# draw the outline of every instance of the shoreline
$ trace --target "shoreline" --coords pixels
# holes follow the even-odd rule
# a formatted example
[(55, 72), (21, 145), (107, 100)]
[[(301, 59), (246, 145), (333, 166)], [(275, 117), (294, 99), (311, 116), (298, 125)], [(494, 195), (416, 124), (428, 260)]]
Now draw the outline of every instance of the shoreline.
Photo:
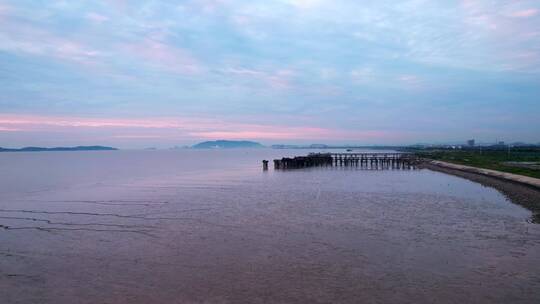
[[(532, 212), (532, 223), (540, 223), (540, 188), (533, 183), (524, 182), (522, 178), (514, 179), (515, 174), (511, 174), (497, 171), (453, 164), (439, 161), (435, 161), (425, 160), (420, 167), (432, 170), (464, 178), (480, 184), (484, 186), (491, 187), (499, 191), (507, 197), (512, 202), (524, 207)], [(527, 177), (527, 179), (534, 179)]]
[(500, 179), (507, 181), (516, 183), (535, 188), (536, 190), (540, 190), (540, 179), (523, 175), (520, 175), (501, 171), (470, 166), (434, 160), (426, 160), (431, 164), (442, 167), (462, 171), (469, 172), (492, 177)]

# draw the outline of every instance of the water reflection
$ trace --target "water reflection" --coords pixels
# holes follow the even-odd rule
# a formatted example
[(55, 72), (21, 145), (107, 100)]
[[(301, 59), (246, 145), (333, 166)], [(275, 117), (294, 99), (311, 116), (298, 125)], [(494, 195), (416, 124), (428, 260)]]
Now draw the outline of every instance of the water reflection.
[[(0, 223), (10, 228), (1, 230), (0, 252), (4, 261), (0, 284), (7, 293), (6, 302), (73, 303), (181, 303), (192, 302), (219, 303), (262, 302), (285, 303), (330, 302), (350, 303), (369, 302), (453, 303), (458, 302), (492, 303), (510, 299), (514, 302), (539, 302), (540, 226), (530, 224), (531, 213), (522, 207), (512, 204), (498, 191), (460, 178), (426, 170), (399, 171), (332, 169), (314, 168), (282, 172), (274, 171), (263, 172), (260, 161), (284, 156), (283, 150), (247, 151), (124, 151), (120, 153), (36, 154), (0, 156), (1, 165), (18, 181), (13, 181), (4, 175), (0, 179)], [(284, 151), (291, 155), (304, 154), (297, 151)], [(32, 168), (48, 174), (38, 174)]]

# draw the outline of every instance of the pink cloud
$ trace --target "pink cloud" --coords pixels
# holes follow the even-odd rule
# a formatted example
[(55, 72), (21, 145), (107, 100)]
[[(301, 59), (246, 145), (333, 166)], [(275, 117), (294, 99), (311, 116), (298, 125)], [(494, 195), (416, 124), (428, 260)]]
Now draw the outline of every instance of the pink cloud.
[(21, 131), (21, 130), (16, 128), (4, 127), (0, 126), (0, 132), (14, 132)]
[(268, 131), (216, 131), (194, 132), (189, 134), (196, 138), (211, 139), (232, 139), (234, 140), (245, 139), (292, 139), (296, 138), (295, 133), (290, 131), (282, 132), (278, 130), (269, 129)]
[(86, 14), (86, 19), (87, 19), (95, 23), (97, 23), (99, 24), (109, 20), (109, 18), (103, 15), (91, 12), (91, 13)]
[(266, 75), (263, 72), (255, 70), (242, 68), (227, 68), (229, 69), (225, 69), (224, 72), (227, 73), (245, 76), (259, 77), (263, 77)]
[(268, 140), (293, 140), (297, 139), (308, 140), (325, 140), (329, 139), (336, 140), (363, 140), (377, 138), (388, 138), (390, 134), (382, 131), (353, 131), (338, 129), (311, 127), (272, 126), (264, 125), (236, 125), (236, 127), (241, 127), (246, 128), (250, 131), (239, 130), (221, 131), (215, 131), (211, 130), (207, 131), (192, 132), (188, 133), (195, 138), (200, 138), (212, 140), (221, 139), (227, 139), (236, 140), (245, 139)]
[(299, 9), (305, 10), (308, 9), (312, 9), (321, 5), (323, 1), (324, 0), (289, 0), (285, 1), (287, 2), (291, 5)]
[(92, 118), (70, 117), (41, 116), (21, 115), (0, 115), (0, 126), (23, 126), (28, 129), (32, 129), (36, 126), (63, 127), (79, 127), (98, 128), (107, 127), (118, 128), (122, 127), (131, 128), (174, 128), (180, 126), (179, 122), (171, 120), (166, 120), (162, 119), (158, 120), (117, 119), (96, 119)]
[(263, 82), (267, 85), (274, 89), (282, 90), (292, 88), (292, 80), (297, 72), (291, 69), (282, 69), (271, 71), (266, 71), (250, 69), (242, 68), (229, 68), (223, 70), (224, 73), (231, 74), (247, 78), (255, 79)]
[(226, 0), (196, 0), (195, 2), (194, 0), (194, 5), (199, 6), (202, 10), (203, 12), (208, 13), (212, 13), (216, 11), (224, 5), (226, 4)]
[(517, 11), (510, 14), (511, 17), (518, 18), (526, 18), (530, 17), (535, 16), (539, 13), (539, 10), (537, 9), (527, 9), (525, 10)]
[(226, 126), (221, 130), (205, 130), (188, 133), (196, 138), (213, 139), (247, 139), (295, 139), (299, 138), (304, 139), (310, 139), (323, 138), (327, 136), (335, 135), (336, 131), (329, 129), (319, 128), (315, 127), (293, 126), (258, 125), (256, 124), (238, 124), (234, 123)]
[(468, 24), (473, 26), (482, 28), (487, 29), (493, 31), (499, 29), (499, 19), (496, 13), (489, 9), (489, 6), (486, 6), (482, 1), (472, 0), (461, 0), (461, 7), (463, 8), (465, 15), (464, 21)]
[(110, 4), (113, 7), (123, 12), (124, 12), (127, 10), (128, 6), (128, 0), (105, 0), (105, 2)]
[(4, 4), (0, 4), (0, 16), (4, 15), (8, 15), (11, 10), (12, 9), (8, 6)]
[(154, 38), (148, 38), (139, 43), (124, 44), (122, 47), (132, 54), (145, 60), (151, 65), (164, 70), (182, 74), (194, 74), (201, 73), (204, 69), (202, 65), (192, 56), (186, 50), (166, 44)]
[(173, 140), (184, 139), (196, 140), (203, 139), (242, 139), (265, 140), (289, 140), (300, 139), (323, 140), (327, 139), (338, 140), (363, 140), (370, 139), (391, 138), (396, 134), (379, 131), (359, 131), (334, 128), (326, 128), (310, 126), (291, 126), (251, 123), (243, 123), (206, 118), (194, 118), (190, 117), (170, 118), (126, 119), (47, 116), (29, 115), (10, 115), (0, 114), (0, 131), (35, 133), (78, 134), (83, 137), (87, 134), (102, 134), (102, 138), (129, 140), (169, 139)]
[(59, 41), (54, 51), (55, 56), (64, 59), (82, 62), (90, 62), (97, 57), (101, 56), (101, 53), (95, 50), (89, 49), (83, 45), (72, 41), (63, 40)]
[(464, 24), (467, 26), (464, 31), (475, 37), (480, 46), (484, 49), (483, 58), (477, 58), (492, 64), (484, 64), (483, 67), (504, 71), (520, 71), (537, 72), (539, 62), (536, 54), (537, 48), (537, 40), (538, 32), (535, 27), (523, 19), (539, 15), (540, 11), (536, 8), (522, 8), (525, 2), (519, 1), (508, 1), (508, 3), (495, 3), (484, 0), (462, 0), (461, 2), (464, 13)]
[(66, 61), (72, 61), (81, 64), (96, 64), (104, 55), (103, 53), (93, 49), (79, 41), (67, 39), (63, 37), (53, 34), (42, 29), (11, 21), (7, 21), (1, 25), (8, 29), (0, 34), (2, 41), (0, 45), (0, 50), (4, 50), (12, 52), (21, 52), (35, 55), (51, 57)]

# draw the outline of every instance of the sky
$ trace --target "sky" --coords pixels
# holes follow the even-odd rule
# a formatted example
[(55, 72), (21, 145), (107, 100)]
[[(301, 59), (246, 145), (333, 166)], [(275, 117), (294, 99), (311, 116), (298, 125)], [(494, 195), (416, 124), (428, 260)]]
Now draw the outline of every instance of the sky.
[(511, 141), (540, 142), (540, 1), (456, 0), (378, 0), (374, 1), (314, 0), (191, 0), (179, 1), (107, 0), (78, 1), (29, 0), (0, 0), (0, 147), (86, 145), (101, 144), (124, 148), (167, 147), (193, 144), (203, 140), (226, 139), (256, 140), (265, 144), (301, 143), (356, 144), (362, 145), (461, 142), (473, 138), (480, 142)]

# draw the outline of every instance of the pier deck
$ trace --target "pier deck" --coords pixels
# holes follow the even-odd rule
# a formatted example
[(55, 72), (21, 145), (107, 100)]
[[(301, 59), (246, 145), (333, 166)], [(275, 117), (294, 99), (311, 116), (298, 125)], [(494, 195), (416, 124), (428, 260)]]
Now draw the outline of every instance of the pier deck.
[(402, 170), (406, 170), (415, 169), (419, 161), (414, 155), (407, 153), (311, 153), (306, 156), (299, 156), (291, 158), (274, 159), (274, 170), (297, 169), (315, 167), (356, 167), (360, 169), (373, 170), (383, 170), (387, 169)]

